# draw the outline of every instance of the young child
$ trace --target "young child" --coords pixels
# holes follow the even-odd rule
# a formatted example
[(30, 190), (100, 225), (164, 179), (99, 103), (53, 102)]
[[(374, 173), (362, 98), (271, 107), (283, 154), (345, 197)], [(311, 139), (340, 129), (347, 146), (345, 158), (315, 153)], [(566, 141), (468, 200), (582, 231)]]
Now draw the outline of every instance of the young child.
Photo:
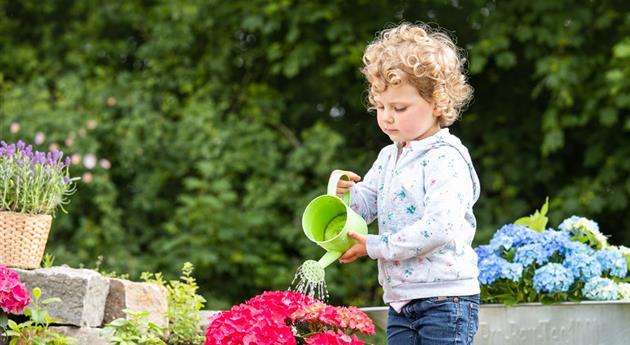
[(369, 83), (369, 102), (372, 109), (376, 109), (378, 126), (394, 143), (383, 148), (364, 179), (351, 171), (344, 171), (351, 181), (340, 181), (337, 186), (338, 195), (350, 191), (352, 207), (369, 223), (378, 217), (379, 235), (361, 235), (351, 231), (348, 235), (358, 242), (339, 259), (346, 264), (366, 255), (378, 260), (379, 282), (384, 290), (384, 302), (390, 305), (387, 328), (388, 345), (431, 344), (472, 344), (478, 326), (479, 286), (478, 282), (477, 257), (471, 246), (477, 224), (472, 208), (480, 193), (480, 185), (468, 151), (446, 127), (452, 124), (472, 96), (472, 88), (466, 81), (463, 59), (459, 56), (457, 48), (447, 35), (433, 30), (427, 26), (404, 23), (382, 32), (365, 50), (363, 72)]

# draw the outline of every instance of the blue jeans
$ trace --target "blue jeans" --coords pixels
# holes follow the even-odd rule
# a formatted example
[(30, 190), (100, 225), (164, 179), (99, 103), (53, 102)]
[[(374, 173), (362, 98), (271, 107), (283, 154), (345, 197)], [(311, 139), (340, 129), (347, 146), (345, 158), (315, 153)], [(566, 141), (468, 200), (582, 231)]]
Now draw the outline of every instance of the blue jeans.
[(413, 300), (402, 308), (401, 312), (397, 313), (391, 306), (389, 309), (387, 328), (387, 345), (471, 345), (478, 326), (479, 294), (468, 296), (444, 297), (433, 297)]

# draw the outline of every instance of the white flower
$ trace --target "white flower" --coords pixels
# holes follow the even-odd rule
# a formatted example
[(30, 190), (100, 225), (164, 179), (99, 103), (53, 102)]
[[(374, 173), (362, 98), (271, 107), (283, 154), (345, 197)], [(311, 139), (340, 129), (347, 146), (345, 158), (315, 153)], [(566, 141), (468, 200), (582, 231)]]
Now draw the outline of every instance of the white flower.
[(619, 299), (624, 300), (630, 300), (630, 283), (619, 283), (617, 292), (618, 292)]
[(97, 126), (97, 121), (92, 119), (88, 121), (86, 125), (88, 129), (92, 129), (91, 130), (96, 128)]
[(96, 166), (97, 162), (97, 159), (95, 155), (93, 154), (87, 154), (86, 156), (85, 154), (83, 161), (84, 167), (88, 169), (92, 169)]
[(82, 176), (82, 181), (86, 183), (91, 183), (93, 179), (93, 177), (92, 173), (88, 172), (85, 172)]
[(20, 124), (16, 122), (12, 122), (10, 126), (10, 132), (14, 134), (19, 132), (21, 128)]
[(595, 239), (600, 245), (602, 249), (608, 247), (607, 238), (605, 235), (600, 232), (599, 227), (597, 223), (591, 220), (584, 217), (579, 217), (574, 215), (566, 219), (559, 225), (559, 229), (568, 232), (573, 235), (581, 233), (591, 233)]
[(111, 168), (111, 162), (109, 160), (105, 159), (101, 159), (99, 162), (99, 164), (103, 169), (107, 170)]
[(75, 165), (80, 163), (82, 159), (81, 155), (77, 153), (76, 153), (71, 156), (72, 164), (76, 164)]
[(617, 247), (616, 247), (617, 249), (622, 255), (626, 256), (630, 256), (630, 248), (626, 247), (622, 245), (621, 245)]
[(73, 136), (70, 136), (65, 139), (65, 145), (68, 147), (72, 147), (74, 144), (75, 143), (74, 138)]
[(40, 131), (36, 133), (34, 142), (36, 143), (34, 144), (41, 145), (45, 140), (45, 134), (42, 132)]

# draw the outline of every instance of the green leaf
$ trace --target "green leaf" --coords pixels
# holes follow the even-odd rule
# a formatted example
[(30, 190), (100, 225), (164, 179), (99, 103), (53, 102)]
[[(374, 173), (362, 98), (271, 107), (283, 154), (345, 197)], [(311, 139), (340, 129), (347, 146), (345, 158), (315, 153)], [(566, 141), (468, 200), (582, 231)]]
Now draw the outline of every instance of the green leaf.
[(15, 321), (9, 319), (7, 323), (7, 325), (11, 330), (18, 331), (19, 329), (19, 327)]
[(48, 298), (42, 301), (41, 304), (46, 305), (53, 303), (62, 303), (62, 300), (60, 298), (56, 297), (51, 297), (53, 298)]
[(555, 303), (555, 299), (552, 297), (546, 295), (542, 297), (541, 302), (544, 305), (550, 305), (554, 303)]
[(549, 198), (547, 197), (540, 211), (536, 210), (534, 214), (529, 216), (520, 218), (515, 221), (514, 224), (526, 226), (538, 232), (542, 232), (546, 227), (548, 220), (546, 216), (548, 209), (548, 204)]
[(5, 328), (6, 328), (8, 320), (8, 316), (7, 315), (4, 311), (5, 310), (0, 309), (0, 328), (4, 329)]

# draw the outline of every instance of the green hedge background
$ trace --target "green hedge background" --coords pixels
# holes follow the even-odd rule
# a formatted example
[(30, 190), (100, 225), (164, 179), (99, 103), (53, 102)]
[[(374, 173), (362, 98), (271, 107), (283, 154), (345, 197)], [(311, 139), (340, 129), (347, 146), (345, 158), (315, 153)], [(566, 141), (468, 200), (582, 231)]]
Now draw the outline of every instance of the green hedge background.
[[(363, 49), (379, 30), (402, 21), (424, 21), (448, 30), (467, 51), (475, 100), (452, 130), (470, 149), (484, 189), (476, 208), (479, 226), (476, 243), (484, 243), (499, 226), (534, 211), (550, 196), (550, 226), (575, 213), (595, 219), (612, 243), (630, 245), (630, 5), (627, 1), (527, 0), (497, 1), (368, 1), (364, 0), (296, 1), (292, 0), (176, 1), (18, 1), (0, 0), (0, 139), (13, 142), (22, 139), (45, 151), (54, 144), (77, 161), (71, 175), (84, 177), (65, 214), (60, 213), (55, 220), (47, 249), (61, 265), (94, 267), (98, 256), (103, 256), (102, 269), (138, 276), (141, 271), (160, 271), (175, 278), (183, 262), (191, 260), (209, 308), (223, 308), (266, 290), (287, 288), (299, 263), (324, 253), (303, 236), (299, 219), (307, 202), (324, 191), (329, 172), (338, 167), (364, 174), (387, 139), (365, 108), (365, 84), (359, 71)], [(326, 273), (333, 303), (372, 305), (381, 303), (375, 263), (366, 259), (351, 265), (334, 264)]]

